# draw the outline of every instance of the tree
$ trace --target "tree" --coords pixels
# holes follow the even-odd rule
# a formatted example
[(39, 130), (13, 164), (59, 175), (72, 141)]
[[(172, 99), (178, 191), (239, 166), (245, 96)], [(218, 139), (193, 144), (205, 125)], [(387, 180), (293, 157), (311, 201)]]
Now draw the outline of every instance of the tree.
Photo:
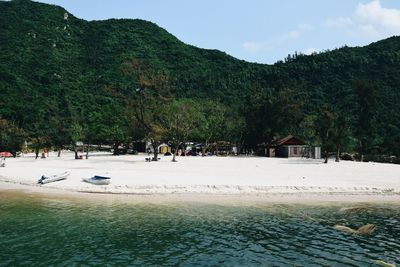
[(246, 128), (246, 122), (244, 116), (241, 115), (239, 110), (237, 108), (229, 107), (227, 108), (227, 112), (225, 115), (225, 125), (226, 129), (224, 134), (224, 138), (229, 141), (235, 144), (237, 149), (237, 153), (240, 154), (243, 148), (244, 144), (244, 140)]
[(85, 141), (88, 146), (86, 150), (88, 151), (89, 145), (94, 143), (111, 145), (113, 148), (113, 154), (118, 156), (119, 152), (119, 146), (127, 142), (130, 133), (129, 120), (127, 114), (124, 109), (116, 103), (112, 103), (114, 104), (105, 105), (101, 108), (105, 110), (92, 111), (88, 116), (87, 121), (88, 133), (86, 134)]
[(56, 156), (60, 157), (61, 156), (61, 152), (64, 148), (64, 146), (71, 143), (71, 132), (69, 122), (70, 121), (66, 118), (60, 118), (55, 116), (49, 119), (49, 123), (51, 126), (49, 129), (48, 135), (49, 141), (54, 148), (58, 150), (58, 155)]
[(153, 148), (153, 161), (158, 161), (158, 148), (162, 141), (162, 139), (166, 132), (166, 127), (163, 115), (160, 111), (164, 109), (172, 100), (171, 87), (168, 75), (161, 71), (157, 71), (148, 64), (142, 61), (134, 59), (134, 60), (123, 63), (123, 71), (127, 77), (131, 79), (131, 85), (134, 85), (134, 89), (129, 91), (129, 96), (126, 101), (128, 111), (136, 122), (143, 130), (145, 132), (145, 136), (150, 142)]
[(0, 151), (7, 151), (12, 153), (15, 158), (17, 153), (17, 152), (21, 150), (24, 144), (26, 136), (25, 132), (21, 129), (19, 128), (13, 123), (4, 119), (0, 119)]
[(316, 126), (318, 135), (320, 139), (322, 145), (323, 155), (325, 159), (324, 163), (328, 163), (329, 151), (333, 149), (334, 145), (333, 139), (334, 135), (333, 134), (335, 130), (335, 123), (337, 115), (332, 110), (329, 106), (325, 106), (317, 121)]
[(198, 105), (194, 100), (186, 99), (180, 99), (172, 102), (164, 109), (163, 114), (164, 119), (165, 123), (166, 133), (166, 140), (170, 141), (172, 146), (173, 153), (173, 157), (172, 161), (176, 163), (176, 154), (177, 154), (179, 145), (188, 141), (188, 137), (192, 134), (193, 130), (198, 127), (202, 119), (203, 114), (202, 114)]
[(295, 132), (295, 136), (297, 136), (306, 141), (308, 144), (313, 145), (318, 145), (318, 136), (316, 126), (318, 116), (314, 114), (310, 115), (306, 115), (298, 125), (298, 127)]
[(78, 151), (77, 142), (81, 142), (84, 138), (85, 136), (85, 132), (83, 127), (78, 122), (74, 121), (71, 126), (71, 138), (73, 150), (75, 155), (75, 159), (79, 159), (78, 155)]
[(303, 118), (303, 113), (302, 109), (304, 102), (301, 96), (297, 95), (295, 91), (291, 89), (285, 88), (279, 90), (272, 88), (253, 88), (246, 97), (244, 103), (244, 114), (247, 126), (246, 141), (249, 144), (254, 147), (261, 143), (268, 143), (279, 137), (294, 133)]
[(350, 133), (349, 119), (343, 114), (334, 113), (332, 118), (334, 121), (333, 120), (332, 140), (335, 146), (335, 153), (336, 151), (335, 161), (338, 162), (340, 161), (340, 156), (341, 150), (344, 144)]
[(200, 107), (202, 115), (199, 120), (199, 125), (194, 132), (194, 136), (201, 140), (205, 141), (205, 145), (203, 148), (203, 154), (205, 153), (205, 149), (209, 149), (211, 144), (211, 143), (215, 142), (217, 144), (216, 147), (217, 153), (218, 151), (218, 141), (227, 141), (229, 136), (228, 135), (227, 120), (228, 108), (224, 105), (222, 103), (210, 100), (201, 102)]
[(49, 125), (44, 123), (42, 117), (38, 115), (38, 121), (34, 123), (28, 133), (28, 145), (34, 150), (35, 154), (35, 159), (39, 158), (39, 154), (40, 150), (45, 148), (51, 146), (50, 138)]
[(384, 141), (384, 147), (386, 148), (384, 152), (386, 154), (395, 156), (400, 157), (400, 128), (399, 128), (391, 124), (387, 126), (390, 134)]
[(366, 81), (359, 81), (361, 80), (355, 82), (353, 86), (357, 99), (357, 110), (356, 117), (355, 134), (358, 140), (358, 150), (360, 158), (360, 161), (364, 161), (364, 156), (373, 140), (376, 131), (375, 118), (376, 120), (377, 95), (377, 89), (375, 85), (368, 84)]

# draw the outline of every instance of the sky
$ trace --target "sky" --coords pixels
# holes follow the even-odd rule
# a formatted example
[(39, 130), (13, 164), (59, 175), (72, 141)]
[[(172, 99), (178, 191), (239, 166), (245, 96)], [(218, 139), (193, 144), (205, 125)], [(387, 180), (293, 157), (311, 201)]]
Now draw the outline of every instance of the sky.
[(71, 0), (39, 0), (39, 2), (54, 4), (62, 6), (77, 17), (88, 20), (102, 20), (112, 18), (137, 18), (147, 20), (155, 23), (186, 43), (202, 48), (221, 50), (237, 58), (252, 62), (272, 64), (279, 60), (283, 60), (289, 54), (300, 53), (309, 54), (337, 48), (344, 46), (362, 46), (395, 35), (400, 35), (400, 0), (222, 0)]

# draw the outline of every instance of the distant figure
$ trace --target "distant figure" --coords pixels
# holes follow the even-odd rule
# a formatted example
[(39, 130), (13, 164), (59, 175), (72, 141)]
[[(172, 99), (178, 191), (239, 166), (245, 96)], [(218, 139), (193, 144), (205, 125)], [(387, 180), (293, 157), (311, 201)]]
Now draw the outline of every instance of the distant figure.
[(5, 167), (6, 163), (6, 158), (5, 157), (1, 160), (0, 165), (0, 167)]

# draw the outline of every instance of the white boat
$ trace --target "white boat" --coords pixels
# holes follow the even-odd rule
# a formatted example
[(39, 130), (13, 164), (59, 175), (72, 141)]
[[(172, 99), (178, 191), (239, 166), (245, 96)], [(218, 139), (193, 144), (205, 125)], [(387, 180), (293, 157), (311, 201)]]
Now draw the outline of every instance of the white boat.
[(108, 177), (95, 175), (95, 176), (88, 178), (83, 178), (82, 181), (93, 184), (98, 185), (106, 185), (110, 184), (111, 177)]
[(38, 184), (45, 184), (58, 181), (67, 179), (67, 178), (70, 174), (69, 170), (64, 172), (59, 174), (48, 176), (43, 175), (38, 181)]

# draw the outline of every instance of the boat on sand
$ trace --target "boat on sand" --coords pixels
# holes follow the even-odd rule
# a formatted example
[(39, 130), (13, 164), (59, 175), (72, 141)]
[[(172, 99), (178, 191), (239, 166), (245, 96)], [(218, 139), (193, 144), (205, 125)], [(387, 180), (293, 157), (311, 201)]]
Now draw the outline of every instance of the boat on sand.
[(111, 177), (101, 176), (95, 175), (95, 176), (88, 178), (83, 178), (82, 181), (93, 184), (98, 185), (106, 185), (110, 184)]
[(66, 171), (62, 173), (49, 176), (42, 175), (42, 177), (38, 180), (38, 184), (45, 184), (58, 181), (67, 179), (67, 178), (70, 174), (70, 172), (68, 171)]

